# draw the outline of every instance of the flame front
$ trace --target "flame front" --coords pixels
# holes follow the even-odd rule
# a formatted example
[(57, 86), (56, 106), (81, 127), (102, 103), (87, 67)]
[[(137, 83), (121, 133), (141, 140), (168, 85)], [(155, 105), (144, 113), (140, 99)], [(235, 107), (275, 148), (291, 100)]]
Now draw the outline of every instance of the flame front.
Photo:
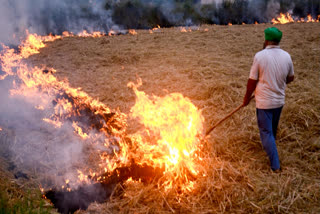
[(175, 179), (186, 178), (186, 172), (196, 176), (199, 172), (198, 167), (195, 162), (200, 158), (197, 153), (200, 149), (200, 140), (199, 136), (203, 133), (203, 124), (204, 120), (199, 110), (194, 106), (190, 100), (179, 93), (175, 93), (169, 94), (163, 97), (151, 96), (146, 95), (144, 91), (139, 91), (138, 87), (142, 85), (140, 78), (137, 85), (131, 82), (127, 85), (131, 87), (136, 95), (136, 103), (131, 109), (131, 117), (138, 119), (144, 126), (143, 130), (133, 135), (139, 152), (138, 154), (140, 162), (157, 167), (165, 168), (165, 172), (174, 175)]
[(138, 33), (133, 29), (129, 29), (128, 33), (129, 31), (129, 34), (133, 35), (137, 35)]
[(293, 18), (292, 17), (289, 13), (283, 14), (284, 13), (280, 13), (280, 16), (275, 19), (272, 19), (271, 23), (272, 22), (274, 24), (284, 24), (292, 22), (294, 22)]
[(320, 18), (320, 15), (318, 15), (317, 19), (312, 18), (312, 17), (309, 13), (306, 18), (294, 18), (288, 13), (285, 14), (281, 13), (280, 14), (277, 18), (273, 18), (271, 21), (272, 24), (284, 24), (296, 22), (300, 23), (303, 22), (319, 22)]
[[(178, 93), (169, 94), (164, 97), (149, 96), (136, 88), (142, 84), (140, 79), (137, 85), (129, 82), (128, 86), (132, 87), (137, 97), (136, 104), (132, 107), (130, 116), (138, 120), (144, 127), (136, 133), (126, 136), (127, 120), (128, 116), (118, 111), (113, 111), (105, 105), (79, 89), (71, 88), (67, 81), (60, 81), (54, 76), (55, 70), (51, 68), (40, 68), (27, 65), (25, 59), (34, 54), (39, 53), (40, 49), (46, 46), (45, 42), (63, 38), (79, 36), (84, 37), (99, 37), (103, 34), (96, 33), (90, 34), (86, 32), (76, 35), (64, 31), (63, 36), (39, 36), (35, 34), (29, 34), (26, 40), (21, 44), (19, 54), (5, 46), (0, 56), (2, 69), (5, 73), (0, 79), (5, 79), (8, 75), (20, 80), (10, 92), (11, 96), (24, 97), (26, 101), (34, 105), (35, 110), (46, 112), (46, 116), (42, 120), (56, 129), (63, 129), (70, 125), (74, 134), (79, 137), (79, 141), (86, 144), (97, 145), (101, 159), (97, 161), (95, 169), (84, 167), (77, 169), (78, 178), (65, 178), (64, 187), (71, 188), (75, 183), (93, 182), (91, 178), (95, 178), (97, 182), (102, 179), (101, 175), (111, 172), (118, 167), (131, 165), (132, 160), (138, 165), (145, 165), (155, 168), (160, 168), (164, 187), (169, 188), (175, 183), (189, 190), (193, 185), (192, 179), (201, 171), (199, 166), (201, 141), (199, 137), (202, 133), (204, 120), (199, 110), (193, 105), (189, 99)], [(132, 144), (127, 142), (127, 137)], [(85, 116), (85, 120), (80, 118)], [(87, 121), (87, 124), (82, 121)]]
[[(4, 73), (0, 78), (2, 80), (9, 76), (13, 76), (15, 80), (13, 83), (14, 87), (10, 91), (11, 97), (21, 97), (27, 102), (33, 104), (35, 109), (41, 112), (46, 112), (45, 117), (40, 119), (57, 129), (64, 129), (72, 127), (75, 136), (79, 137), (79, 141), (87, 145), (95, 145), (103, 150), (102, 152), (96, 152), (104, 154), (104, 150), (108, 152), (121, 144), (121, 137), (125, 131), (126, 127), (126, 115), (118, 111), (114, 111), (110, 109), (104, 104), (92, 98), (87, 94), (79, 89), (71, 88), (67, 81), (60, 81), (54, 76), (55, 70), (52, 68), (40, 68), (27, 65), (25, 59), (34, 54), (39, 53), (40, 49), (45, 47), (45, 42), (65, 37), (71, 37), (76, 36), (71, 33), (66, 32), (61, 36), (39, 36), (35, 34), (29, 34), (24, 42), (19, 46), (20, 52), (15, 52), (14, 50), (4, 46), (0, 56), (1, 66)], [(109, 166), (114, 166), (113, 162), (119, 162), (111, 157), (110, 157), (97, 161), (96, 170), (100, 173), (105, 171), (104, 169), (110, 170)], [(89, 182), (89, 179), (85, 180), (80, 175), (78, 180), (72, 179), (68, 179), (68, 184), (72, 185), (82, 181)], [(82, 32), (78, 37), (98, 37), (100, 34), (95, 33), (91, 34)], [(89, 174), (87, 166), (81, 167), (85, 174)], [(108, 122), (112, 120), (112, 124)]]

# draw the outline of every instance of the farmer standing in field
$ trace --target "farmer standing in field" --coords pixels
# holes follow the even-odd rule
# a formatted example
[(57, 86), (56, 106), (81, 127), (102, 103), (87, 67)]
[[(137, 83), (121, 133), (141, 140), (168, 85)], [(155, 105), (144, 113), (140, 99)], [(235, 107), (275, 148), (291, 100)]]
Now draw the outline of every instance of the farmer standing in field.
[(255, 90), (256, 110), (257, 118), (261, 141), (264, 149), (269, 157), (271, 168), (274, 172), (279, 172), (281, 171), (277, 148), (276, 145), (276, 134), (281, 112), (284, 104), (285, 104), (285, 91), (286, 85), (294, 80), (294, 73), (293, 64), (290, 55), (284, 50), (280, 49), (279, 44), (282, 37), (282, 32), (273, 26), (264, 30), (265, 35), (264, 50), (256, 53), (250, 72), (249, 78), (247, 84), (247, 88), (243, 103), (243, 107), (249, 104), (251, 95)]

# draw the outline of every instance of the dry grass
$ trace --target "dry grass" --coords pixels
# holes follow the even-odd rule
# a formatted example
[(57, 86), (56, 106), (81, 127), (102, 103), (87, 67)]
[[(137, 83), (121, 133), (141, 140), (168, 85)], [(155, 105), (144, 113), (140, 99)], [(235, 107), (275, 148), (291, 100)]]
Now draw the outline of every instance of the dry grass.
[[(280, 124), (277, 144), (283, 171), (280, 175), (271, 172), (267, 157), (262, 148), (259, 138), (255, 115), (255, 107), (253, 103), (235, 115), (213, 131), (204, 148), (204, 156), (208, 175), (197, 179), (194, 191), (190, 193), (177, 193), (175, 189), (166, 192), (151, 185), (144, 185), (140, 183), (125, 183), (125, 195), (112, 197), (108, 203), (91, 205), (86, 213), (208, 213), (221, 212), (244, 213), (320, 213), (320, 163), (320, 84), (319, 79), (320, 65), (320, 23), (296, 23), (277, 26), (284, 34), (281, 44), (282, 48), (290, 53), (294, 61), (296, 80), (286, 88), (287, 97)], [(163, 29), (158, 33), (150, 34), (146, 31), (138, 31), (138, 35), (131, 35), (97, 38), (67, 38), (50, 43), (37, 54), (29, 58), (34, 64), (51, 66), (58, 71), (56, 75), (60, 78), (67, 78), (73, 87), (80, 87), (91, 96), (100, 100), (113, 109), (118, 108), (127, 114), (134, 103), (135, 97), (133, 91), (126, 86), (129, 81), (135, 81), (137, 76), (141, 77), (144, 83), (140, 90), (160, 96), (173, 92), (178, 92), (190, 98), (194, 104), (201, 108), (208, 128), (212, 122), (217, 121), (241, 103), (254, 54), (262, 48), (263, 38), (263, 31), (269, 24), (238, 26), (202, 26), (200, 31), (181, 33), (178, 28)], [(202, 30), (208, 27), (208, 33)], [(135, 131), (129, 127), (129, 132)]]

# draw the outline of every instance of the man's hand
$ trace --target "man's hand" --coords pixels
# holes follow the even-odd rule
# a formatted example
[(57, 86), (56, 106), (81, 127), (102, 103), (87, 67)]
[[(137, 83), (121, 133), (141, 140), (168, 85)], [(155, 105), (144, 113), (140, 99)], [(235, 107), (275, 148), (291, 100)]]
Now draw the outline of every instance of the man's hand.
[(242, 106), (247, 106), (250, 102), (251, 98), (250, 100), (250, 97), (245, 96), (243, 100), (243, 102)]
[(243, 102), (242, 107), (243, 105), (243, 107), (248, 105), (250, 102), (255, 96), (254, 95), (248, 98), (245, 96)]
[(246, 93), (243, 100), (243, 104), (241, 105), (246, 106), (250, 103), (252, 93), (253, 93), (256, 87), (258, 80), (254, 80), (249, 78), (247, 84), (247, 88)]
[(288, 76), (286, 80), (286, 84), (287, 84), (291, 83), (294, 79), (294, 75), (292, 76)]

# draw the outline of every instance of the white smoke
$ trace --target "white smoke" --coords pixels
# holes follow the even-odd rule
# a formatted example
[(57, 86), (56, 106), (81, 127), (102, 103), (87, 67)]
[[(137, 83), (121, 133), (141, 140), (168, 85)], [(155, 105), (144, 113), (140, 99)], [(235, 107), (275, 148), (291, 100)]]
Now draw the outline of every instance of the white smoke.
[(113, 23), (111, 17), (111, 11), (104, 9), (105, 0), (70, 0), (66, 1), (60, 0), (22, 0), (0, 0), (0, 42), (8, 44), (17, 44), (22, 37), (23, 39), (26, 29), (33, 33), (44, 35), (51, 33), (56, 34), (60, 34), (64, 31), (69, 31), (75, 33), (85, 30), (90, 31), (96, 31), (107, 32), (112, 27)]
[(255, 22), (264, 23), (270, 22), (272, 18), (277, 17), (280, 11), (292, 11), (293, 15), (302, 16), (307, 14), (318, 15), (320, 6), (319, 1), (311, 1), (305, 2), (301, 0), (284, 1), (276, 0), (206, 0), (194, 1), (158, 0), (137, 0), (133, 1), (127, 0), (21, 0), (0, 0), (0, 42), (7, 44), (19, 44), (19, 39), (24, 38), (25, 30), (42, 35), (46, 35), (50, 33), (56, 34), (60, 34), (64, 31), (69, 31), (77, 33), (83, 30), (107, 32), (111, 29), (118, 29), (115, 24), (119, 24), (122, 30), (124, 25), (128, 28), (154, 28), (157, 24), (166, 26), (187, 25), (206, 23), (225, 24), (232, 22), (240, 24), (243, 22), (250, 24)]
[[(102, 146), (109, 141), (104, 134), (93, 130), (88, 133), (96, 138), (94, 144), (90, 140), (86, 141), (76, 134), (74, 130), (72, 121), (65, 121), (61, 127), (57, 127), (44, 121), (43, 118), (47, 118), (54, 113), (54, 104), (55, 94), (49, 95), (40, 91), (35, 93), (31, 96), (14, 95), (10, 94), (14, 82), (18, 83), (20, 80), (10, 76), (5, 79), (0, 81), (0, 95), (1, 99), (0, 106), (0, 127), (3, 129), (0, 132), (0, 155), (5, 156), (13, 163), (17, 173), (20, 172), (29, 176), (34, 175), (41, 180), (38, 181), (45, 187), (62, 187), (68, 179), (70, 187), (75, 188), (79, 185), (78, 170), (84, 172), (90, 168), (94, 170), (99, 169), (100, 159), (96, 159), (90, 163), (88, 159), (95, 157), (99, 157), (100, 152), (105, 152), (105, 154), (111, 154), (113, 150), (118, 148), (114, 146), (107, 147)], [(43, 98), (48, 101), (43, 111), (34, 107), (43, 104)]]
[(267, 6), (266, 15), (267, 17), (271, 17), (273, 18), (278, 16), (280, 9), (280, 3), (275, 1), (276, 0), (273, 0), (269, 1), (269, 2)]

